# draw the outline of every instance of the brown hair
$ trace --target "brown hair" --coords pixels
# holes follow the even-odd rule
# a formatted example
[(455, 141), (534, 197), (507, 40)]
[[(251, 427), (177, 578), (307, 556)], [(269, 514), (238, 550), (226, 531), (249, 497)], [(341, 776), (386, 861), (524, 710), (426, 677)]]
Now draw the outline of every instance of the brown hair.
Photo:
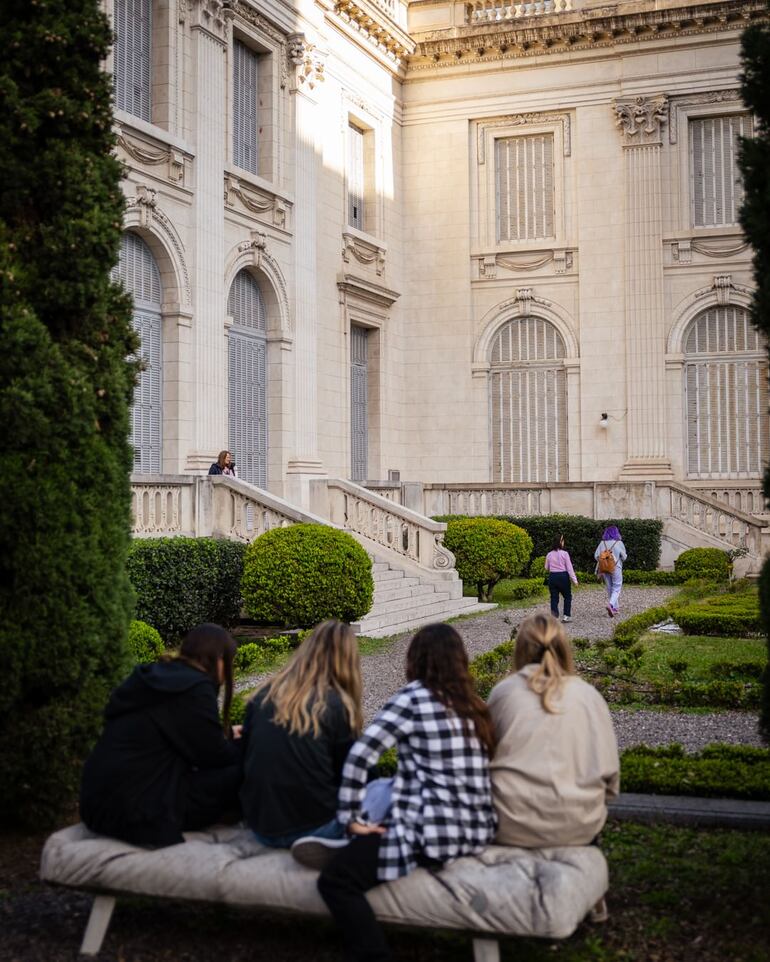
[(227, 456), (231, 452), (228, 450), (224, 450), (219, 453), (217, 459), (217, 463), (221, 470), (225, 468), (225, 461)]
[(362, 686), (358, 645), (355, 634), (349, 625), (336, 620), (329, 620), (318, 625), (301, 644), (287, 665), (258, 688), (258, 692), (264, 692), (264, 699), (272, 703), (274, 711), (273, 720), (288, 729), (290, 733), (302, 735), (312, 732), (315, 737), (319, 736), (322, 717), (331, 691), (336, 691), (342, 702), (351, 730), (358, 735), (364, 725), (361, 706)]
[(408, 682), (418, 680), (431, 691), (435, 698), (463, 720), (469, 735), (468, 723), (472, 724), (473, 730), (490, 757), (495, 747), (494, 729), (487, 705), (476, 693), (473, 680), (470, 674), (467, 654), (462, 638), (452, 626), (442, 623), (424, 626), (414, 636), (407, 651), (406, 672)]
[(539, 668), (528, 679), (529, 687), (541, 697), (541, 704), (546, 712), (556, 713), (552, 700), (559, 695), (562, 684), (566, 677), (576, 674), (571, 645), (562, 626), (556, 618), (547, 614), (536, 614), (524, 619), (517, 631), (514, 660), (516, 672), (530, 664), (538, 664)]
[(219, 675), (219, 660), (223, 665), (223, 675), (224, 691), (222, 715), (224, 731), (227, 737), (231, 737), (230, 712), (233, 690), (233, 661), (237, 646), (230, 633), (217, 624), (204, 623), (191, 630), (182, 641), (178, 658), (209, 675), (218, 690), (221, 683)]

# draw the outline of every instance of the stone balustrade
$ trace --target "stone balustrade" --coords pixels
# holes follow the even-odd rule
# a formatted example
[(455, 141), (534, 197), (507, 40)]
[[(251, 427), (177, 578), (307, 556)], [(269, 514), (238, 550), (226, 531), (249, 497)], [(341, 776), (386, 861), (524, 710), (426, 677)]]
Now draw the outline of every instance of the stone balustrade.
[(465, 5), (465, 23), (471, 25), (486, 23), (518, 20), (570, 11), (574, 8), (572, 0), (533, 0), (529, 2), (505, 4), (497, 0), (474, 0)]
[(188, 476), (164, 476), (133, 477), (131, 484), (131, 505), (133, 524), (133, 533), (135, 537), (192, 536), (196, 533), (195, 513), (196, 489), (196, 478)]
[(706, 485), (699, 483), (687, 486), (700, 493), (705, 494), (746, 514), (757, 515), (766, 515), (770, 513), (766, 504), (765, 497), (759, 482), (756, 482), (754, 486), (746, 486), (732, 485), (728, 482), (724, 483), (717, 482)]
[(753, 558), (761, 558), (763, 554), (763, 522), (705, 493), (674, 483), (657, 486), (658, 501), (661, 508), (661, 514), (694, 528), (706, 535), (729, 544), (738, 549), (744, 549)]

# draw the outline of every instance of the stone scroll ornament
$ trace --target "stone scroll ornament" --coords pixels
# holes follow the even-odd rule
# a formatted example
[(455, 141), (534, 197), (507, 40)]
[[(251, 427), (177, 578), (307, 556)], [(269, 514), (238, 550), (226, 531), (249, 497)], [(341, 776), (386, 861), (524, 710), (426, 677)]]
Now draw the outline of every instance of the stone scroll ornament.
[(649, 98), (640, 96), (630, 100), (616, 100), (613, 105), (616, 117), (616, 124), (622, 132), (626, 146), (634, 146), (660, 143), (662, 126), (668, 122), (668, 99), (663, 95)]
[(434, 547), (433, 568), (438, 569), (446, 570), (455, 568), (455, 557), (453, 553), (443, 545), (443, 535), (437, 535)]

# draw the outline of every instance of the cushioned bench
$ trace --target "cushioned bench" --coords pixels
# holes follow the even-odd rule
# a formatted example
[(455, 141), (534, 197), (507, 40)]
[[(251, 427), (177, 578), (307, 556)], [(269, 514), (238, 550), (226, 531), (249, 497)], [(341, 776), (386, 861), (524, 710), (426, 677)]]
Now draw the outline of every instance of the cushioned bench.
[[(130, 894), (219, 903), (324, 916), (328, 913), (316, 889), (316, 873), (297, 864), (286, 851), (266, 848), (257, 843), (249, 831), (235, 827), (213, 827), (205, 832), (187, 834), (187, 843), (158, 850), (146, 850), (94, 834), (81, 824), (57, 832), (47, 840), (42, 854), (41, 877), (47, 882), (97, 893), (80, 952), (87, 955), (98, 954), (118, 895)], [(606, 891), (608, 882), (607, 864), (598, 846), (530, 850), (492, 846), (479, 856), (458, 859), (437, 874), (421, 869), (402, 879), (377, 887), (367, 895), (378, 918), (384, 922), (414, 926), (464, 930), (482, 936), (474, 939), (475, 962), (495, 962), (500, 958), (496, 935), (567, 938)]]

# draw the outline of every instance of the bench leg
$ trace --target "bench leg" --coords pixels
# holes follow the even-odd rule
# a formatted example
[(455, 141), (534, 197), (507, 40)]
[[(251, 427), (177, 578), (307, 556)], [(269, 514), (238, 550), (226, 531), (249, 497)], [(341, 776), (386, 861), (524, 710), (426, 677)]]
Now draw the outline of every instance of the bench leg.
[(500, 962), (500, 955), (499, 944), (496, 939), (478, 938), (473, 939), (474, 962)]
[(94, 900), (81, 947), (80, 954), (94, 956), (99, 953), (112, 915), (116, 900), (114, 896), (98, 895)]

